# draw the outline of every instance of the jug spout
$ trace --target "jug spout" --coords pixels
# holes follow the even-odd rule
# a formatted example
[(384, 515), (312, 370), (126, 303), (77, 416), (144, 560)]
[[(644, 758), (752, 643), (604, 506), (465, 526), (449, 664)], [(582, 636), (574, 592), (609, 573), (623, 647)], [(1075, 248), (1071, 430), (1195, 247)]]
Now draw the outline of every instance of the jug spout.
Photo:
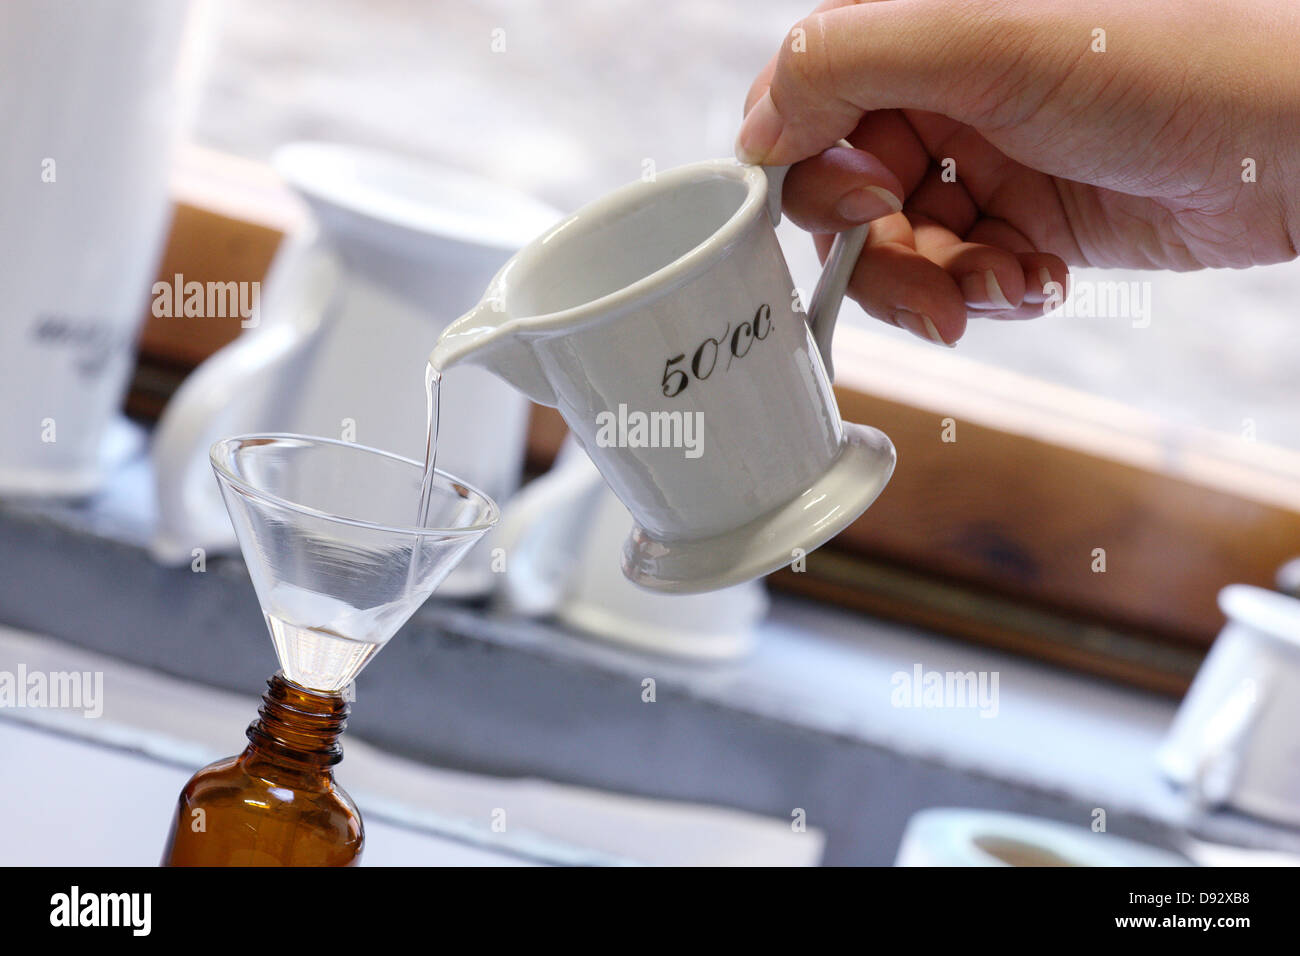
[(440, 337), (429, 357), (429, 364), (441, 372), (457, 364), (475, 365), (491, 372), (538, 404), (556, 407), (557, 398), (529, 342), (520, 336), (517, 326), (502, 308), (499, 299), (488, 298), (447, 327)]

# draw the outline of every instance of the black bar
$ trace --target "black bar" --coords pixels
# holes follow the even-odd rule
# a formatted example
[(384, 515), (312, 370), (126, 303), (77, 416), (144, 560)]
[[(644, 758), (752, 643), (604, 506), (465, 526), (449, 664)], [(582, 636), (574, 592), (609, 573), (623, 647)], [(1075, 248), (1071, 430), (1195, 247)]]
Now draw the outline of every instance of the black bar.
[[(144, 921), (114, 927), (54, 926), (61, 898), (70, 903), (74, 885), (84, 913), (88, 894), (149, 893), (149, 938), (193, 942), (205, 949), (351, 940), (358, 930), (376, 941), (396, 941), (393, 931), (427, 932), (441, 924), (449, 935), (488, 930), (494, 942), (512, 927), (535, 932), (541, 923), (579, 935), (591, 931), (595, 917), (624, 924), (630, 938), (689, 939), (690, 928), (725, 932), (731, 941), (783, 928), (809, 940), (846, 930), (861, 944), (903, 938), (917, 942), (1018, 940), (1041, 943), (1102, 937), (1148, 942), (1205, 938), (1230, 945), (1254, 930), (1283, 931), (1295, 922), (1294, 873), (1286, 869), (1206, 868), (1166, 869), (900, 869), (864, 874), (841, 868), (776, 874), (737, 869), (726, 874), (564, 871), (535, 869), (467, 870), (455, 874), (361, 868), (345, 872), (124, 869), (32, 869), (14, 872), (0, 907), (8, 941), (35, 935), (136, 939)], [(1187, 923), (1209, 919), (1209, 928)], [(1119, 925), (1135, 919), (1152, 923)]]

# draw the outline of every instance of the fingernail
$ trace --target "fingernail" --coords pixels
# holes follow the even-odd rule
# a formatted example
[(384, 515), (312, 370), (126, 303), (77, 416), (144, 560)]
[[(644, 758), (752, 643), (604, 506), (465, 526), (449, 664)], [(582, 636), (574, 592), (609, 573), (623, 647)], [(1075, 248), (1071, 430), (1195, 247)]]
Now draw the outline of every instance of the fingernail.
[(1008, 310), (1014, 308), (1004, 294), (993, 270), (985, 270), (981, 272), (972, 272), (963, 276), (960, 284), (967, 305), (989, 307)]
[(942, 338), (931, 319), (927, 316), (906, 310), (896, 310), (894, 317), (897, 324), (918, 337), (950, 348), (955, 347), (955, 343), (949, 343)]
[(749, 164), (760, 164), (778, 141), (785, 122), (777, 110), (768, 89), (763, 96), (750, 110), (744, 119), (735, 146), (735, 155), (741, 162)]
[(868, 186), (852, 190), (840, 199), (835, 208), (837, 215), (850, 222), (857, 223), (867, 222), (892, 212), (899, 212), (902, 208), (902, 201), (889, 191), (880, 186)]
[(1045, 267), (1040, 267), (1038, 274), (1040, 283), (1045, 293), (1047, 290), (1047, 286), (1053, 281), (1049, 270)]

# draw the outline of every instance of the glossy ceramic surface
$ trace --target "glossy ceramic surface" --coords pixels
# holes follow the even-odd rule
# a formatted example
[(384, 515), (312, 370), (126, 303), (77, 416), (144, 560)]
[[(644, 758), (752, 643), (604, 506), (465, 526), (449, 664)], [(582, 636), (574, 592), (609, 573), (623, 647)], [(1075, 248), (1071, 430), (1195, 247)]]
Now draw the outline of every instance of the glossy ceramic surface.
[(1160, 767), (1170, 779), (1189, 788), (1193, 797), (1205, 806), (1227, 805), (1270, 819), (1300, 826), (1300, 745), (1294, 728), (1300, 725), (1300, 600), (1277, 592), (1247, 585), (1232, 585), (1220, 591), (1219, 606), (1229, 620), (1215, 642), (1187, 694), (1158, 757)]
[[(683, 167), (625, 187), (569, 216), (518, 253), (493, 279), (481, 304), (447, 329), (430, 358), (440, 368), (469, 362), (490, 369), (540, 403), (558, 407), (576, 438), (638, 524), (624, 569), (635, 583), (661, 590), (707, 590), (763, 573), (818, 545), (870, 505), (893, 471), (893, 448), (880, 432), (845, 434), (818, 339), (826, 342), (856, 253), (836, 256), (806, 316), (775, 235), (773, 213), (782, 175), (720, 159)], [(812, 489), (829, 493), (837, 502), (833, 521), (796, 503)], [(745, 537), (747, 528), (778, 513), (786, 516), (769, 527), (762, 543)], [(865, 231), (836, 240), (860, 248)], [(730, 552), (753, 545), (763, 557)], [(668, 562), (664, 548), (681, 559)]]

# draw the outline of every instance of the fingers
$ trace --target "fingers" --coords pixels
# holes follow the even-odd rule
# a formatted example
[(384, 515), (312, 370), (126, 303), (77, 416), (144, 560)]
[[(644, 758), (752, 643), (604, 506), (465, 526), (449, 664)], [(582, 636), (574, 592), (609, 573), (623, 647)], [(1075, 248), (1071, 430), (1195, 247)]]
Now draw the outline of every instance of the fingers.
[(1042, 253), (1024, 253), (1017, 256), (1023, 272), (1026, 290), (1022, 306), (1012, 311), (988, 316), (999, 319), (1026, 319), (1042, 317), (1059, 305), (1061, 294), (1067, 286), (1068, 269), (1063, 260), (1056, 256)]
[(1022, 305), (1012, 310), (994, 310), (986, 308), (973, 311), (974, 316), (1004, 319), (1018, 319), (1038, 317), (1049, 311), (1044, 305), (1052, 296), (1050, 287), (1053, 282), (1057, 297), (1063, 291), (1068, 280), (1068, 265), (1058, 256), (1037, 251), (1032, 243), (1019, 231), (1003, 220), (986, 217), (980, 219), (966, 234), (967, 241), (1001, 248), (1013, 253), (1021, 271), (1024, 291)]
[[(1068, 269), (1060, 257), (1035, 251), (1026, 238), (1009, 225), (996, 219), (978, 219), (965, 240), (942, 224), (912, 210), (910, 202), (905, 212), (877, 218), (850, 282), (849, 295), (870, 314), (934, 343), (953, 346), (965, 331), (968, 318), (1027, 319), (1050, 312), (1053, 284), (1058, 298), (1067, 281)], [(827, 255), (832, 237), (823, 230), (814, 237), (823, 259)]]
[(784, 42), (771, 71), (768, 87), (752, 100), (737, 141), (736, 154), (744, 162), (783, 166), (813, 156), (853, 131), (865, 112), (878, 109), (905, 108), (934, 111), (961, 122), (975, 122), (974, 99), (965, 93), (1005, 81), (1009, 65), (998, 51), (1007, 44), (999, 42), (989, 18), (954, 16), (952, 3), (923, 0), (878, 0), (820, 10), (802, 21)]
[(897, 177), (877, 158), (860, 150), (832, 147), (821, 154), (793, 166), (787, 175), (783, 191), (784, 213), (803, 229), (814, 233), (837, 232), (902, 210), (904, 190)]
[[(747, 113), (763, 94), (767, 90), (777, 66), (779, 52), (774, 54), (752, 83), (746, 97), (744, 112)], [(814, 9), (813, 14), (855, 3), (858, 0), (824, 0)], [(789, 33), (783, 43), (789, 43), (793, 49), (798, 37), (799, 26), (795, 26)], [(873, 0), (864, 0), (864, 2), (873, 2)]]
[(965, 241), (946, 227), (918, 216), (912, 216), (917, 251), (944, 270), (961, 291), (967, 311), (1000, 312), (1018, 309), (1024, 301), (1025, 279), (1023, 269), (1013, 253), (997, 247)]
[[(966, 307), (958, 284), (940, 267), (915, 249), (912, 228), (902, 213), (885, 217), (874, 222), (865, 248), (852, 274), (848, 294), (870, 314), (928, 341), (951, 347), (962, 336), (966, 326)], [(831, 235), (817, 235), (818, 252), (824, 257), (830, 248)]]
[[(1053, 207), (1052, 180), (1015, 164), (972, 129), (1026, 69), (1017, 59), (1018, 40), (979, 4), (958, 8), (946, 0), (828, 0), (795, 28), (752, 85), (736, 150), (742, 162), (791, 166), (783, 193), (784, 210), (796, 224), (815, 233), (819, 250), (826, 255), (833, 233), (870, 220), (874, 226), (850, 282), (849, 294), (871, 314), (929, 340), (951, 346), (964, 334), (968, 317), (1025, 318), (1045, 312), (1052, 298), (1049, 289), (1067, 280), (1065, 262), (1038, 251), (1050, 236), (1034, 226), (1036, 210)], [(962, 180), (940, 176), (936, 156), (963, 168)], [(855, 149), (833, 147), (845, 137)]]
[[(935, 114), (913, 111), (899, 114), (899, 123), (907, 128), (923, 156), (948, 157), (960, 174), (957, 182), (983, 214), (1019, 224), (1032, 247), (1042, 248), (1051, 245), (1076, 258), (1083, 259), (1072, 234), (1050, 230), (1051, 211), (1060, 209), (1062, 201), (1053, 178), (1012, 161), (977, 131)], [(900, 137), (897, 128), (873, 135), (861, 135), (868, 126), (866, 120), (850, 140), (856, 146), (871, 152), (897, 171), (886, 144)], [(926, 212), (945, 221), (933, 208)], [(906, 186), (909, 179), (899, 172)]]

